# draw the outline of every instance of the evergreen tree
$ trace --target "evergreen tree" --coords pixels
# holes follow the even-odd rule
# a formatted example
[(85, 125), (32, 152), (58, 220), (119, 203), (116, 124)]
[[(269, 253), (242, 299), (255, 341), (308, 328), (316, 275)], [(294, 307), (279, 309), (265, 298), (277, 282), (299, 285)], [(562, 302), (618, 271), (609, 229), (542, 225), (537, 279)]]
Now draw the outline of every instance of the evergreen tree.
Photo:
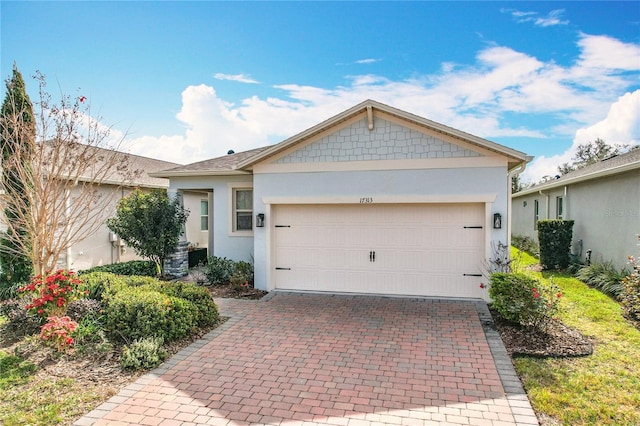
[[(15, 221), (20, 209), (24, 209), (29, 206), (28, 193), (30, 186), (30, 173), (23, 173), (31, 168), (28, 162), (30, 155), (34, 150), (36, 129), (32, 104), (26, 92), (25, 81), (14, 62), (12, 78), (6, 81), (7, 92), (0, 111), (0, 145), (2, 153), (2, 169), (1, 176), (2, 188), (13, 194), (22, 194), (24, 198), (19, 204), (15, 199), (6, 200), (4, 212), (4, 220), (8, 222)], [(0, 265), (1, 269), (0, 282), (5, 286), (27, 281), (32, 271), (32, 264), (30, 258), (24, 250), (24, 245), (16, 245), (16, 239), (24, 240), (29, 238), (25, 229), (10, 227), (7, 231), (2, 233), (0, 240)], [(21, 165), (13, 164), (16, 159), (23, 161)], [(14, 154), (21, 151), (21, 155)]]

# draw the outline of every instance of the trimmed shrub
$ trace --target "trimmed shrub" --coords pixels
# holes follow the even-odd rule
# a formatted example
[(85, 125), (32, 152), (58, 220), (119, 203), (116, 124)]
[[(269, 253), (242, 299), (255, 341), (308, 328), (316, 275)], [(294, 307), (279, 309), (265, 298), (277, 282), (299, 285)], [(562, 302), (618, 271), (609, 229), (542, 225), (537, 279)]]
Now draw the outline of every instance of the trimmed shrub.
[(229, 284), (235, 268), (235, 262), (225, 257), (210, 256), (203, 272), (210, 284), (217, 286)]
[(167, 351), (162, 348), (163, 342), (162, 338), (152, 337), (136, 340), (130, 345), (124, 346), (121, 361), (121, 366), (123, 369), (140, 370), (146, 370), (154, 368), (161, 364), (168, 355)]
[(493, 273), (490, 278), (489, 296), (493, 299), (492, 307), (507, 320), (526, 327), (543, 328), (552, 320), (559, 310), (559, 300), (562, 295), (559, 291), (558, 287), (553, 284), (547, 286), (536, 279), (526, 275), (517, 273)]
[(564, 269), (568, 267), (570, 263), (570, 248), (572, 237), (573, 220), (542, 220), (538, 222), (538, 237), (540, 248), (540, 263), (544, 269)]
[(633, 267), (633, 272), (631, 273), (622, 280), (622, 290), (620, 296), (620, 303), (626, 315), (630, 318), (636, 321), (640, 321), (640, 263), (634, 258), (630, 256), (630, 262)]
[(117, 292), (110, 298), (106, 309), (107, 317), (107, 328), (111, 335), (125, 342), (151, 336), (161, 337), (166, 341), (171, 341), (186, 336), (197, 328), (198, 310), (194, 304), (184, 299), (174, 297), (143, 287), (132, 287)]
[(84, 290), (88, 291), (87, 298), (92, 299), (101, 300), (110, 293), (117, 291), (117, 289), (127, 286), (122, 277), (108, 272), (92, 272), (83, 274), (79, 277), (82, 282), (82, 286)]
[(626, 268), (619, 270), (614, 266), (612, 262), (595, 262), (590, 265), (580, 268), (575, 277), (588, 285), (618, 300), (622, 292), (622, 280), (631, 273)]
[(125, 275), (129, 276), (133, 275), (142, 276), (157, 276), (157, 269), (156, 264), (152, 261), (136, 260), (138, 261), (133, 261), (97, 266), (84, 271), (80, 271), (79, 274), (86, 274), (94, 272), (107, 272), (119, 275)]
[(211, 294), (206, 288), (201, 287), (191, 284), (177, 282), (170, 286), (173, 292), (173, 296), (181, 298), (193, 303), (198, 312), (197, 319), (197, 325), (201, 327), (215, 325), (219, 320), (219, 315), (217, 307)]

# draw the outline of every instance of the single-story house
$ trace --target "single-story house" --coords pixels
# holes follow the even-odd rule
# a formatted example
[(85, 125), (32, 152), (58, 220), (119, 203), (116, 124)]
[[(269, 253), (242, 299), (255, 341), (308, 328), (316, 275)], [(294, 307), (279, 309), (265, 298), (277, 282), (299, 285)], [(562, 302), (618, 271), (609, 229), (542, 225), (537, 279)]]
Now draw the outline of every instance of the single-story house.
[(357, 293), (483, 298), (489, 297), (480, 286), (494, 245), (509, 242), (510, 175), (523, 168), (530, 158), (523, 153), (473, 135), (371, 100), (367, 100), (278, 144), (157, 172), (150, 175), (170, 179), (169, 192), (206, 191), (209, 195), (208, 221), (210, 254), (233, 259), (254, 261), (256, 288), (270, 291), (276, 289)]
[(525, 236), (537, 241), (537, 221), (545, 219), (574, 219), (572, 251), (577, 258), (584, 262), (589, 250), (593, 261), (612, 261), (619, 269), (626, 265), (628, 255), (637, 256), (640, 251), (638, 235), (640, 231), (640, 147), (623, 154), (615, 156), (558, 177), (552, 180), (513, 194), (512, 201), (512, 235)]
[[(101, 223), (95, 232), (85, 239), (67, 248), (58, 261), (58, 267), (74, 270), (82, 270), (101, 265), (141, 259), (121, 239), (107, 228), (106, 224)], [(115, 162), (112, 170), (106, 178), (101, 178), (102, 183), (99, 189), (102, 197), (111, 201), (105, 210), (92, 214), (94, 220), (101, 221), (116, 214), (117, 201), (137, 188), (144, 190), (157, 189), (167, 189), (169, 185), (169, 179), (148, 176), (151, 172), (179, 166), (179, 164), (136, 155), (116, 152), (116, 155), (127, 156), (129, 169), (141, 172), (131, 182), (127, 182), (126, 186), (122, 186), (122, 178), (118, 176)], [(208, 209), (208, 194), (204, 192), (184, 191), (183, 196), (183, 205), (189, 210), (192, 217), (197, 218), (188, 223), (185, 230), (185, 237), (193, 247), (206, 247), (209, 239), (207, 227), (202, 227), (200, 223), (200, 214), (203, 208)], [(0, 231), (7, 230), (3, 212), (0, 211)], [(94, 146), (94, 150), (104, 150)], [(5, 196), (1, 190), (0, 196)]]

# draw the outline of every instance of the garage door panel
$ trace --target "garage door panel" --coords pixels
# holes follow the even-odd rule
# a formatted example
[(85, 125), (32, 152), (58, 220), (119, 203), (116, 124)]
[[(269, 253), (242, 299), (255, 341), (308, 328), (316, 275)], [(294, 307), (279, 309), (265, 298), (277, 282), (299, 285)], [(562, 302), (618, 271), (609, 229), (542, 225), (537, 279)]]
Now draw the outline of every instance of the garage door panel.
[[(480, 297), (478, 277), (464, 277), (464, 274), (479, 274), (483, 265), (485, 229), (479, 228), (484, 223), (484, 204), (448, 204), (444, 205), (368, 205), (274, 206), (275, 222), (288, 227), (275, 227), (275, 266), (291, 269), (275, 271), (275, 288), (345, 292), (360, 292), (386, 294)], [(371, 256), (375, 251), (375, 261)]]

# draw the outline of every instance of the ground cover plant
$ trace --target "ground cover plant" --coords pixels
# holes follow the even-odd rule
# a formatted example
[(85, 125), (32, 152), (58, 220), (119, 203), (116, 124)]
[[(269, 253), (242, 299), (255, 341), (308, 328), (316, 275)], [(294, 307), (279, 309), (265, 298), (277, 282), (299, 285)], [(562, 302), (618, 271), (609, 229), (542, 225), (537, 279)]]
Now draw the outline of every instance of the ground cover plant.
[[(47, 278), (32, 283), (31, 297), (3, 302), (0, 311), (0, 425), (20, 425), (69, 424), (107, 399), (146, 370), (155, 367), (169, 356), (215, 327), (219, 320), (217, 308), (208, 289), (190, 283), (161, 281), (152, 277), (121, 276), (105, 272), (94, 272), (80, 276), (81, 284), (74, 286), (73, 292), (63, 287), (47, 286), (43, 293), (37, 284), (48, 283)], [(142, 316), (133, 315), (119, 301), (121, 297), (129, 301)], [(58, 282), (65, 283), (67, 278), (77, 280), (75, 274), (57, 273)], [(58, 301), (60, 295), (67, 296), (72, 294), (81, 296)], [(48, 316), (53, 312), (59, 315)]]
[(514, 256), (519, 256), (527, 274), (544, 282), (552, 279), (562, 292), (561, 311), (558, 315), (563, 322), (588, 337), (594, 347), (592, 356), (561, 358), (543, 358), (535, 356), (514, 356), (514, 364), (535, 410), (543, 424), (590, 425), (605, 425), (640, 424), (640, 352), (640, 331), (624, 317), (622, 308), (617, 302), (568, 274), (556, 272), (537, 272), (535, 266), (539, 260), (515, 250)]

